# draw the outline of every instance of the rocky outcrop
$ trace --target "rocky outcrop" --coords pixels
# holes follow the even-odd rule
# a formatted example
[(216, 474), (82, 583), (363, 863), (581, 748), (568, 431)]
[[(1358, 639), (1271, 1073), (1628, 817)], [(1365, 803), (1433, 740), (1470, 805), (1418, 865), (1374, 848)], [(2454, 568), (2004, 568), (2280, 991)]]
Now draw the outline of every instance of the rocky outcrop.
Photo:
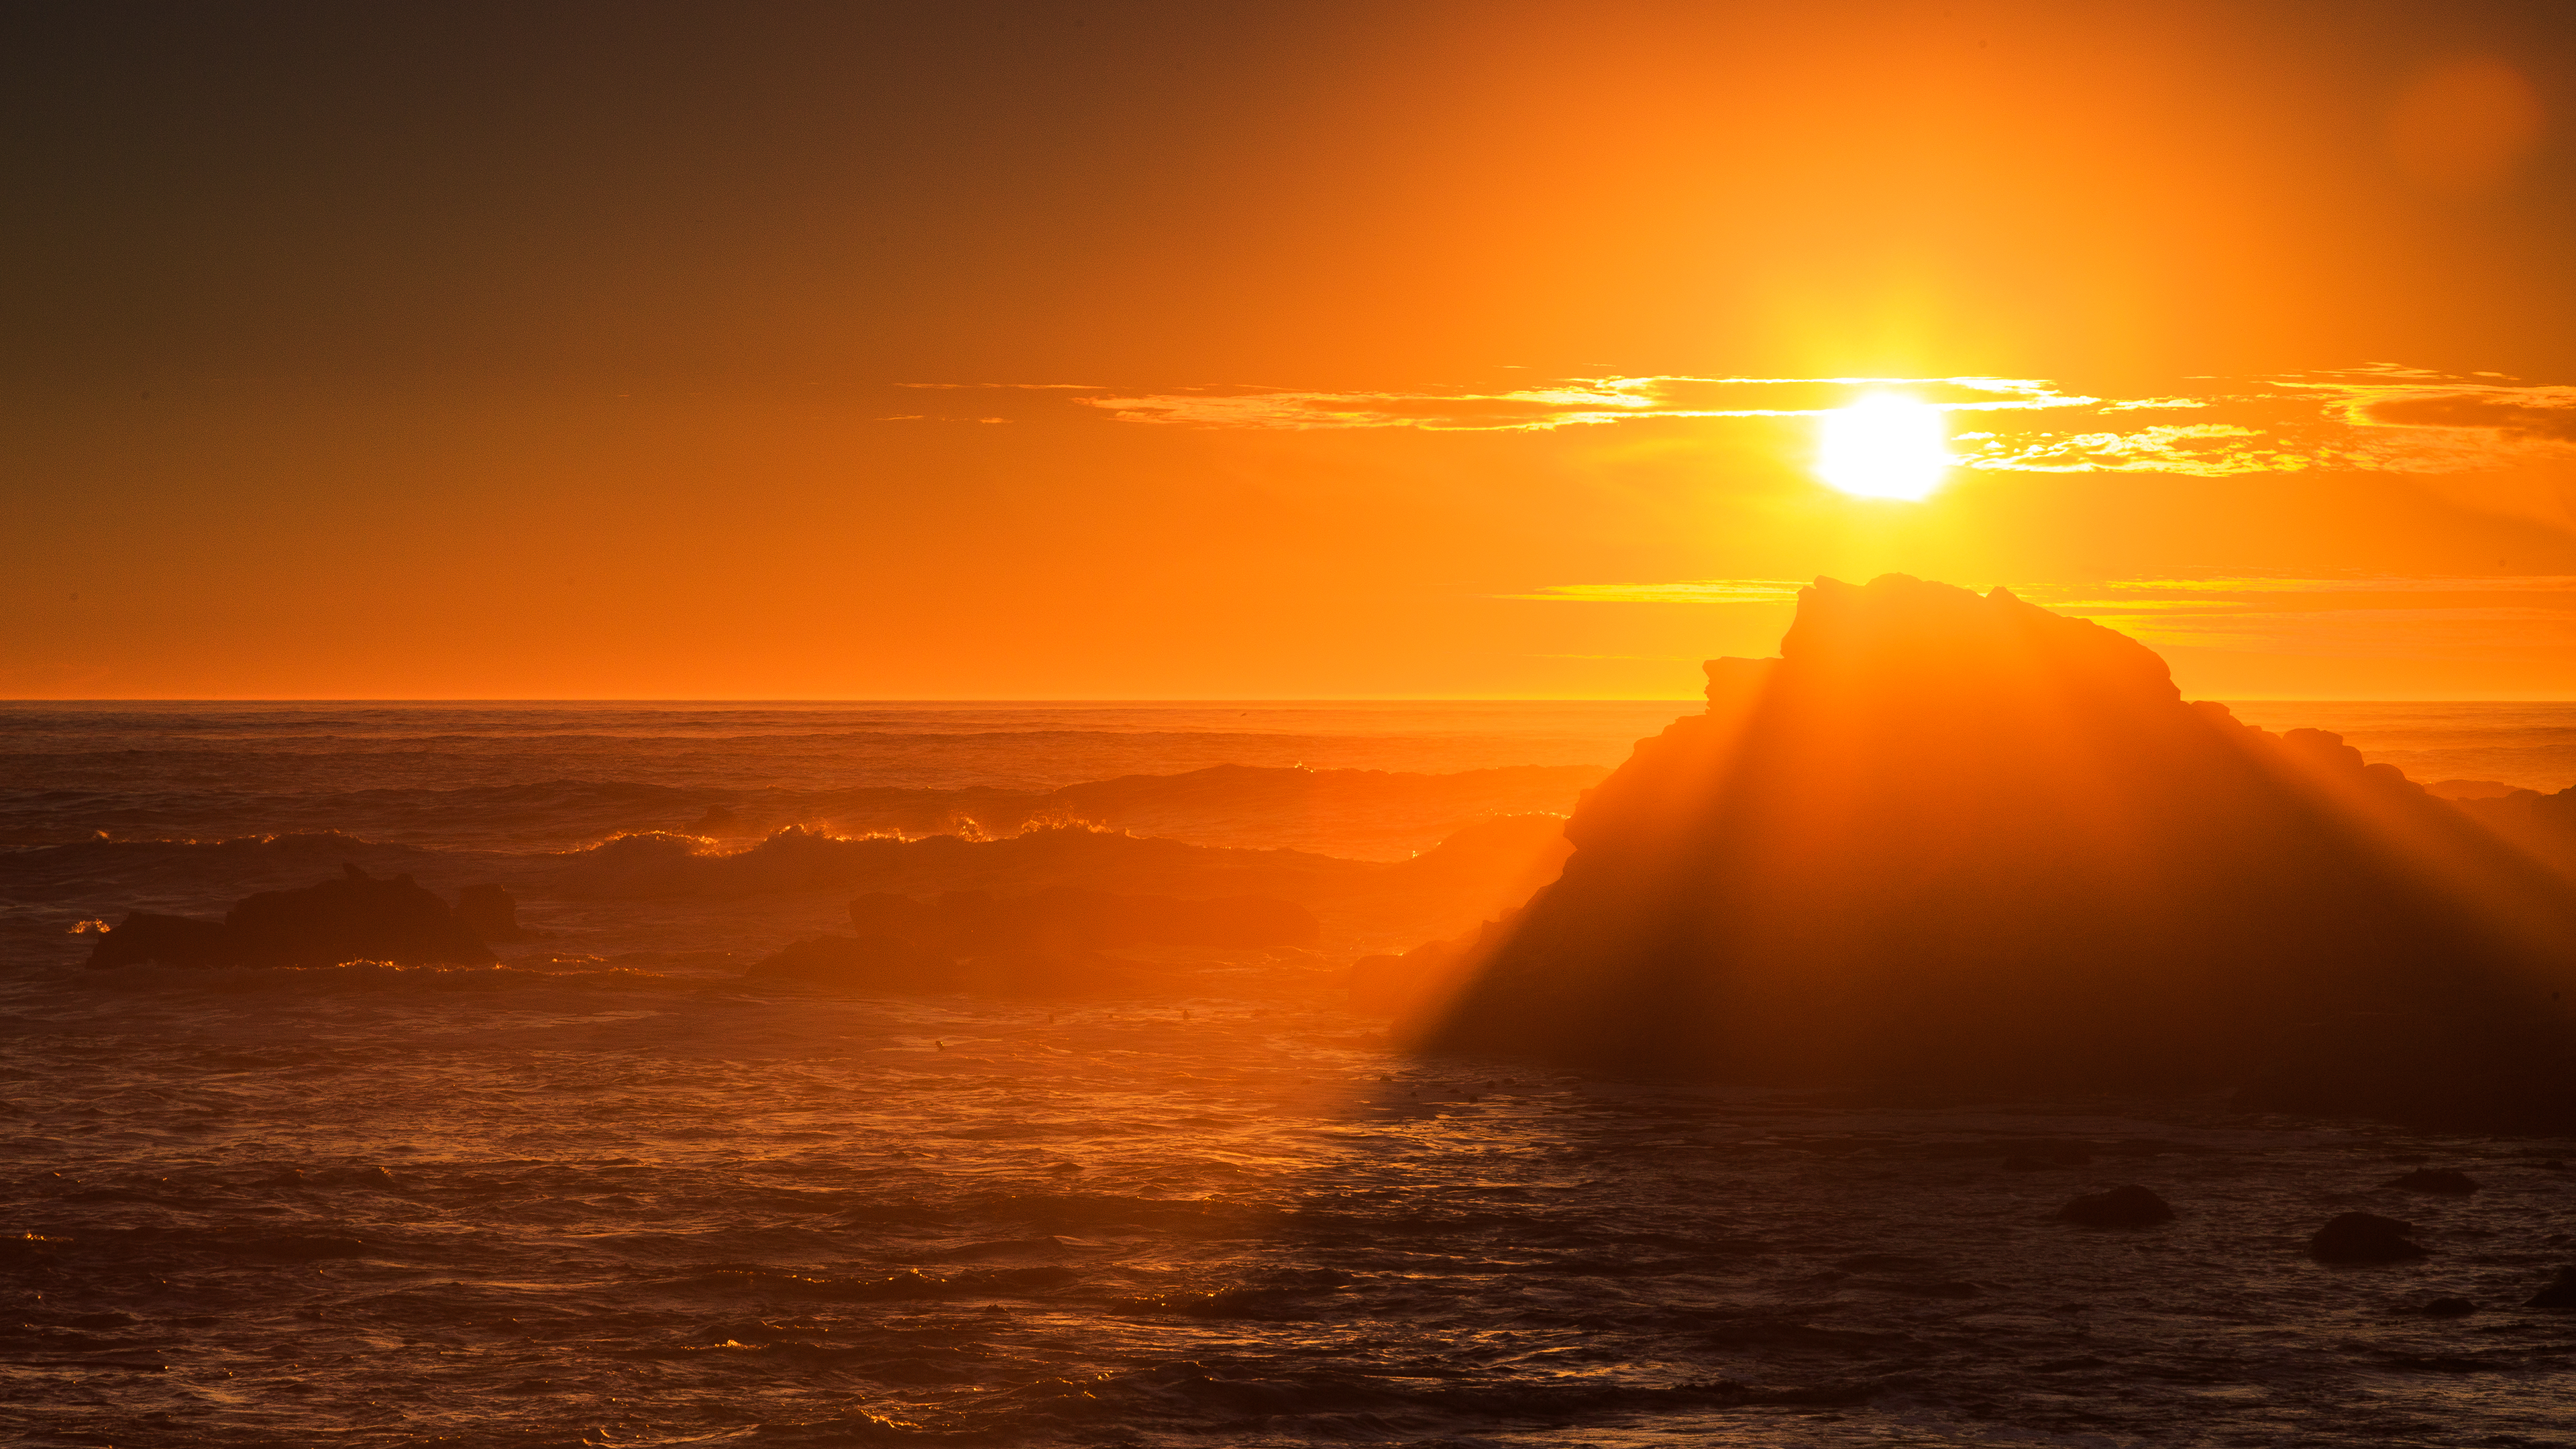
[[(1677, 721), (1586, 797), (1565, 830), (1575, 849), (1562, 872), (1480, 956), (1453, 1006), (1425, 1035), (1445, 1049), (1527, 1053), (1609, 1070), (1785, 1083), (1873, 1080), (1979, 1090), (2194, 1090), (2271, 1080), (2280, 1106), (2331, 1107), (2299, 1096), (2324, 1063), (2350, 1067), (2354, 1090), (2443, 1098), (2471, 1115), (2509, 1092), (2468, 1081), (2500, 1060), (2546, 1075), (2563, 1060), (2566, 1014), (2550, 994), (2565, 985), (2576, 912), (2561, 878), (2323, 731), (2271, 735), (2181, 697), (2159, 657), (2126, 636), (2019, 601), (1891, 575), (1861, 588), (1824, 579), (1805, 592), (1777, 660), (1712, 662), (1707, 713)], [(2415, 1074), (2349, 1050), (2351, 1020), (2407, 1023), (2441, 1042)], [(2320, 1060), (2283, 1077), (2308, 1029)]]
[(1561, 816), (1511, 814), (1477, 822), (1415, 857), (1398, 861), (1350, 860), (1291, 850), (1222, 849), (1084, 828), (1043, 828), (992, 840), (950, 835), (845, 838), (803, 828), (784, 829), (751, 847), (731, 851), (691, 837), (661, 834), (619, 836), (570, 856), (547, 883), (548, 893), (580, 898), (736, 897), (823, 889), (921, 897), (961, 890), (988, 890), (1000, 898), (1063, 890), (1195, 900), (1262, 897), (1312, 910), (1325, 930), (1382, 938), (1447, 934), (1519, 904), (1532, 890), (1554, 878), (1567, 850)]
[(412, 965), (489, 965), (497, 958), (439, 897), (405, 875), (380, 879), (348, 864), (342, 876), (303, 889), (257, 893), (235, 904), (221, 922), (137, 912), (97, 938), (86, 966), (100, 968), (153, 962), (170, 966), (322, 966), (362, 960)]
[(241, 964), (224, 922), (136, 910), (112, 928), (97, 934), (84, 966), (95, 969), (149, 963), (193, 967)]
[(533, 934), (520, 926), (516, 918), (517, 900), (510, 891), (498, 884), (483, 884), (464, 887), (459, 891), (455, 914), (460, 922), (479, 939), (487, 943), (517, 942), (532, 939)]
[(2364, 1212), (2348, 1212), (2331, 1219), (2310, 1236), (2308, 1254), (2322, 1262), (2343, 1264), (2378, 1263), (2419, 1260), (2428, 1256), (2430, 1251), (2410, 1239), (2416, 1229), (2411, 1224)]

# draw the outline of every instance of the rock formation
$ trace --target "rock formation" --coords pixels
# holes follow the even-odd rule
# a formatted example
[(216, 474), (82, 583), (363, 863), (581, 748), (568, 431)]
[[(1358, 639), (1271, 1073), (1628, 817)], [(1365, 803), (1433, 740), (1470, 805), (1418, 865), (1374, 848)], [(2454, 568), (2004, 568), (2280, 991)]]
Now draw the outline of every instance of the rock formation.
[(138, 912), (99, 936), (85, 965), (98, 968), (154, 962), (171, 966), (322, 966), (362, 960), (441, 965), (489, 965), (497, 959), (438, 896), (418, 885), (409, 874), (381, 880), (353, 865), (344, 865), (344, 875), (303, 889), (257, 893), (234, 905), (221, 922)]
[(2312, 1234), (2308, 1244), (2309, 1255), (2324, 1263), (2379, 1263), (2418, 1260), (2427, 1257), (2430, 1251), (2410, 1239), (2417, 1229), (2409, 1223), (2364, 1212), (2348, 1212), (2334, 1217)]
[(458, 920), (481, 941), (488, 943), (516, 942), (530, 939), (532, 934), (519, 925), (516, 918), (517, 900), (510, 891), (498, 884), (482, 884), (464, 887), (459, 891), (455, 914)]
[[(1575, 849), (1559, 880), (1473, 950), (1472, 974), (1426, 1037), (1444, 1049), (1537, 1054), (1593, 1068), (1779, 1083), (1868, 1080), (2038, 1091), (2251, 1087), (2285, 1106), (2333, 1108), (2358, 1090), (2487, 1105), (2522, 1088), (2481, 1073), (2500, 1060), (2568, 1080), (2563, 988), (2576, 921), (2565, 881), (2405, 779), (2317, 730), (2276, 736), (2239, 724), (2220, 705), (2184, 703), (2157, 655), (2121, 634), (2020, 602), (1891, 574), (1861, 588), (1824, 579), (1804, 592), (1778, 659), (1710, 663), (1708, 712), (1678, 721), (1586, 797), (1565, 830)], [(2383, 1046), (2390, 1028), (2425, 1043), (2415, 1072)], [(2300, 1095), (2341, 1068), (2349, 1080), (2317, 1102)]]

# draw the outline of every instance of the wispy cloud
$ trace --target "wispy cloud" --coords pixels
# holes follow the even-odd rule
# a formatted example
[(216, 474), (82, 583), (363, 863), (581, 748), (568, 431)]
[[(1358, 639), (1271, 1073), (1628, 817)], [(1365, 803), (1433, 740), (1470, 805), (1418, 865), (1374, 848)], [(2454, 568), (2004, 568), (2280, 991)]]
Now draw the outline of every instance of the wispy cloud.
[(2118, 580), (2102, 586), (2114, 590), (2188, 597), (2216, 593), (2322, 593), (2446, 593), (2450, 594), (2531, 593), (2576, 593), (2576, 576), (2416, 576), (2359, 575), (2336, 578), (2217, 576), (2189, 578)]
[[(1952, 437), (1961, 468), (1990, 473), (2158, 473), (2215, 477), (2328, 469), (2445, 473), (2501, 465), (2540, 455), (2576, 456), (2576, 386), (2530, 385), (2493, 373), (2454, 375), (2384, 364), (2263, 379), (2187, 379), (2200, 387), (2123, 399), (2084, 395), (2051, 380), (1978, 376), (1786, 378), (1604, 375), (1499, 389), (1326, 390), (1240, 384), (1143, 391), (1070, 383), (908, 383), (923, 390), (1046, 393), (1063, 406), (1130, 425), (1280, 431), (1399, 429), (1438, 432), (1546, 432), (1575, 427), (1813, 417), (1875, 392), (1897, 391), (1956, 416)], [(2153, 421), (2158, 412), (2191, 412), (2191, 420)]]
[(2540, 456), (2567, 456), (2576, 450), (2576, 386), (2524, 384), (2497, 374), (2446, 375), (2408, 368), (2388, 366), (2284, 379), (2278, 384), (2282, 390), (2316, 398), (2324, 415), (2351, 430), (2351, 446), (2369, 459), (2365, 466), (2407, 471), (2449, 471)]
[(2184, 425), (2156, 425), (2127, 432), (2108, 431), (2016, 437), (1985, 436), (1977, 450), (1960, 458), (1962, 466), (1987, 471), (2052, 472), (2158, 472), (2221, 476), (2246, 472), (2297, 471), (2314, 465), (2316, 460), (2304, 451), (2285, 451), (2259, 429), (2234, 424), (2207, 423)]
[(2144, 398), (2104, 403), (2098, 410), (2105, 413), (2145, 410), (2170, 410), (2203, 408), (2210, 405), (2210, 399), (2177, 396), (2172, 397)]
[(1531, 431), (1658, 419), (1714, 419), (1806, 416), (1847, 405), (1858, 391), (1899, 387), (1940, 407), (1962, 411), (2021, 410), (2087, 406), (2097, 400), (2061, 394), (2045, 381), (1978, 377), (1791, 379), (1728, 377), (1649, 376), (1572, 379), (1549, 386), (1501, 391), (1310, 391), (1249, 388), (1198, 388), (1160, 393), (1090, 397), (1075, 400), (1127, 422), (1278, 429), (1413, 428), (1435, 431)]

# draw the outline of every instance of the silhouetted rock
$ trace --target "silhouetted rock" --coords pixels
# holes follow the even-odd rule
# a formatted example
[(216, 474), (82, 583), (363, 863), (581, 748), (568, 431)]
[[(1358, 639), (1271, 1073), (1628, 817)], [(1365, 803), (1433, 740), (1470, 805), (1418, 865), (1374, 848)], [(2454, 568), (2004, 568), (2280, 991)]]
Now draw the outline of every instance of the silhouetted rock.
[(2560, 1267), (2554, 1280), (2525, 1302), (2524, 1307), (2558, 1310), (2576, 1309), (2576, 1267)]
[(354, 960), (376, 960), (408, 964), (490, 964), (496, 959), (438, 896), (419, 886), (409, 874), (381, 880), (350, 864), (342, 877), (299, 890), (260, 893), (242, 900), (227, 913), (224, 925), (245, 958), (263, 964), (329, 965)]
[(506, 888), (497, 884), (466, 886), (460, 890), (455, 914), (462, 923), (480, 939), (487, 943), (512, 942), (531, 939), (531, 934), (523, 930), (516, 921), (517, 900)]
[(2459, 1171), (2446, 1169), (2418, 1169), (2404, 1174), (2390, 1181), (2388, 1187), (2427, 1194), (2466, 1195), (2479, 1191), (2480, 1184)]
[[(624, 834), (570, 855), (549, 882), (550, 893), (587, 898), (727, 897), (824, 889), (930, 898), (950, 891), (983, 890), (1002, 902), (1060, 890), (1198, 902), (1261, 899), (1300, 907), (1339, 928), (1367, 934), (1445, 935), (1518, 905), (1536, 883), (1553, 875), (1566, 848), (1558, 816), (1528, 816), (1489, 821), (1457, 833), (1465, 838), (1402, 861), (1351, 860), (1284, 849), (1222, 849), (1075, 827), (1040, 828), (1000, 839), (841, 837), (802, 827), (785, 828), (744, 849), (724, 849), (696, 837), (665, 833)], [(1311, 938), (1285, 909), (1237, 906), (1163, 914), (1186, 928), (1180, 937), (1131, 912), (1151, 941), (1122, 924), (1131, 944), (1287, 943)]]
[(2410, 1224), (2364, 1212), (2347, 1212), (2332, 1219), (2310, 1236), (2308, 1253), (2320, 1261), (2334, 1263), (2377, 1263), (2414, 1260), (2426, 1257), (2430, 1251), (2408, 1239), (2416, 1229)]
[[(1953, 1091), (2244, 1090), (2249, 1106), (2576, 1122), (2576, 1071), (2563, 1007), (2550, 999), (2576, 957), (2576, 896), (2549, 870), (2329, 734), (2252, 730), (2216, 704), (2185, 704), (2156, 655), (2113, 631), (2020, 602), (1892, 575), (1860, 588), (1823, 579), (1804, 593), (1777, 660), (1713, 662), (1708, 713), (1676, 721), (1586, 797), (1565, 829), (1575, 853), (1502, 939), (1481, 952), (1455, 1005), (1424, 1034), (1442, 1049), (1535, 1054), (1603, 1070), (1788, 1084), (1879, 1080)], [(2391, 1055), (2378, 1034), (2337, 1025), (2357, 1015), (2413, 1024), (2419, 1046)]]
[(2171, 1221), (2175, 1215), (2171, 1207), (2153, 1191), (2134, 1184), (2074, 1198), (2059, 1209), (2056, 1216), (2063, 1220), (2087, 1226), (2104, 1227), (2141, 1227)]
[(188, 967), (200, 967), (237, 964), (238, 955), (223, 922), (140, 911), (130, 913), (120, 924), (97, 935), (85, 964), (90, 969), (149, 963)]
[(2442, 1297), (2431, 1300), (2422, 1310), (2425, 1315), (2435, 1317), (2459, 1317), (2474, 1313), (2477, 1307), (2471, 1300), (2460, 1297)]
[(1513, 913), (1452, 940), (1430, 942), (1399, 954), (1378, 954), (1358, 958), (1348, 971), (1349, 1004), (1356, 1011), (1377, 1015), (1417, 1017), (1436, 1013), (1454, 997), (1478, 962), (1490, 957), (1510, 933), (1518, 914)]
[(255, 894), (234, 905), (221, 923), (137, 912), (99, 938), (86, 965), (102, 967), (153, 961), (172, 966), (321, 966), (363, 960), (412, 965), (489, 965), (497, 959), (440, 898), (405, 875), (383, 880), (347, 864), (343, 876), (302, 889)]

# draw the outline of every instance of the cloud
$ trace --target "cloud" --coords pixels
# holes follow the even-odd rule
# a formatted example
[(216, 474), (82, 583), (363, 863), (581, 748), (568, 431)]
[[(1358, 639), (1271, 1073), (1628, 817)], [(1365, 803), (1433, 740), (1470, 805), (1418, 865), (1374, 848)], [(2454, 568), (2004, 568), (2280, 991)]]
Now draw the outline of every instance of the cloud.
[[(2576, 450), (2576, 387), (2530, 386), (2495, 373), (2447, 374), (2393, 363), (2256, 380), (2186, 379), (2202, 388), (2127, 398), (2088, 397), (2050, 380), (1980, 376), (1784, 378), (1602, 375), (1513, 388), (1315, 389), (1229, 384), (1142, 391), (1069, 383), (906, 383), (911, 388), (1044, 393), (1052, 402), (1128, 425), (1267, 431), (1388, 430), (1537, 433), (1651, 421), (1722, 426), (1736, 420), (1809, 418), (1876, 392), (1899, 392), (1956, 416), (1952, 439), (1960, 468), (1989, 473), (2157, 473), (2219, 477), (2327, 469), (2426, 473), (2470, 471)], [(2196, 412), (2192, 422), (2149, 422), (2137, 416), (2162, 411)]]
[(2485, 594), (2576, 593), (2576, 576), (2440, 576), (2424, 577), (2368, 575), (2329, 579), (2278, 577), (2217, 576), (2196, 578), (2121, 580), (2104, 585), (2114, 590), (2177, 594), (2188, 596), (2215, 593), (2428, 593)]
[(2492, 430), (2516, 440), (2576, 442), (2576, 389), (2484, 389), (2474, 392), (2423, 393), (2371, 399), (2357, 405), (2355, 421), (2367, 426), (2419, 428)]
[(2505, 465), (2535, 457), (2567, 457), (2576, 447), (2576, 387), (2523, 384), (2495, 373), (2451, 375), (2385, 364), (2377, 367), (2287, 378), (2277, 384), (2284, 391), (2317, 399), (2326, 418), (2348, 430), (2349, 446), (2365, 458), (2358, 466), (2401, 471), (2447, 471)]
[(1968, 412), (2018, 411), (2089, 406), (2097, 400), (2062, 394), (2046, 381), (1979, 377), (1933, 378), (1851, 377), (1796, 379), (1668, 376), (1565, 379), (1551, 385), (1502, 391), (1334, 391), (1215, 386), (1136, 394), (1108, 392), (1072, 400), (1125, 422), (1206, 427), (1298, 430), (1407, 428), (1431, 431), (1538, 431), (1648, 420), (1726, 419), (1809, 416), (1846, 405), (1867, 391), (1897, 388), (1945, 410)]
[(2166, 472), (2209, 476), (2303, 470), (2317, 461), (2308, 454), (2272, 446), (2263, 431), (2239, 425), (2216, 424), (2158, 425), (2134, 431), (1987, 438), (1978, 452), (1961, 458), (1961, 466), (1988, 471), (2053, 472)]

